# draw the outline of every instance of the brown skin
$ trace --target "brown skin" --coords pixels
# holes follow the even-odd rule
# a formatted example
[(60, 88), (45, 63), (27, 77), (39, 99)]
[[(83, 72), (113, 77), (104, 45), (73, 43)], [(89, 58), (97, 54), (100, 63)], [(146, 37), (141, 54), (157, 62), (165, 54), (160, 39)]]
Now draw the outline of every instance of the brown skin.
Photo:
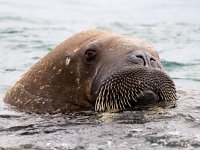
[[(26, 112), (47, 113), (66, 113), (74, 111), (89, 110), (94, 110), (95, 101), (92, 97), (93, 94), (91, 88), (94, 80), (99, 70), (102, 66), (106, 66), (110, 59), (116, 60), (123, 57), (128, 53), (139, 50), (146, 52), (154, 58), (159, 65), (159, 69), (163, 69), (158, 55), (152, 46), (143, 41), (129, 37), (98, 30), (89, 30), (75, 35), (59, 45), (33, 66), (31, 68), (28, 72), (24, 74), (22, 78), (9, 90), (4, 99), (5, 102), (17, 107), (19, 109)], [(94, 62), (88, 63), (85, 59), (85, 51), (89, 49), (98, 49), (98, 55)], [(66, 61), (70, 60), (68, 65)]]

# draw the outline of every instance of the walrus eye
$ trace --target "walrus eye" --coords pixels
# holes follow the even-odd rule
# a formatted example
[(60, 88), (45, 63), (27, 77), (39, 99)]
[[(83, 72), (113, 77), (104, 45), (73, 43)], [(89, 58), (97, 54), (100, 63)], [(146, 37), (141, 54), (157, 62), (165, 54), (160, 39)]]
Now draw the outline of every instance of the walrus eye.
[(95, 62), (95, 61), (97, 57), (97, 51), (94, 49), (87, 49), (84, 54), (84, 58), (85, 62), (89, 64)]

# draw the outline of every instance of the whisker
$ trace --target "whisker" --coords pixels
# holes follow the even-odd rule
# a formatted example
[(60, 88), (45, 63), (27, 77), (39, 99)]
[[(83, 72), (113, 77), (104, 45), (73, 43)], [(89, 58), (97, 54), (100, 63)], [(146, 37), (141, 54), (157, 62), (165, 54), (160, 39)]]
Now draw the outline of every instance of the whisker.
[(97, 91), (97, 96), (95, 104), (95, 110), (98, 111), (105, 111), (109, 109), (123, 109), (131, 107), (137, 103), (140, 99), (141, 96), (145, 97), (144, 91), (146, 90), (150, 90), (154, 92), (158, 100), (166, 101), (175, 100), (177, 99), (176, 90), (172, 80), (166, 75), (158, 70), (155, 70), (153, 73), (148, 71), (144, 69), (142, 70), (143, 69), (135, 71), (126, 70), (120, 71), (118, 74), (116, 73), (105, 80), (101, 85), (98, 92)]

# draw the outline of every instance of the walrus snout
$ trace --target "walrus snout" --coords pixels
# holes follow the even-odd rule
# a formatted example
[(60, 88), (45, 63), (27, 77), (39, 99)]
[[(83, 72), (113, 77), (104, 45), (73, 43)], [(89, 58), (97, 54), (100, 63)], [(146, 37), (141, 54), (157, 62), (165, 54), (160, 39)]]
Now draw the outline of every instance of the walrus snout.
[(105, 111), (111, 109), (118, 109), (123, 110), (136, 107), (134, 106), (143, 106), (149, 104), (155, 104), (161, 102), (168, 102), (177, 100), (175, 85), (171, 79), (163, 70), (159, 69), (154, 69), (147, 67), (135, 66), (134, 68), (128, 67), (123, 68), (115, 72), (109, 76), (105, 77), (99, 77), (100, 80), (96, 80), (93, 87), (96, 92), (94, 96), (96, 100), (95, 107), (95, 111)]

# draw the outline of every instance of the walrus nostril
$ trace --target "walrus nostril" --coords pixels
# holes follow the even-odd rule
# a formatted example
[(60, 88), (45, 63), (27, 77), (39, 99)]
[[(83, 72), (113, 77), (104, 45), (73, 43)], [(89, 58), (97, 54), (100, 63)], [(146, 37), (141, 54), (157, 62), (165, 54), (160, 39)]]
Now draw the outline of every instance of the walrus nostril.
[(131, 53), (129, 61), (135, 64), (138, 64), (143, 66), (147, 66), (148, 65), (148, 61), (145, 53), (138, 51), (134, 51), (136, 52)]
[(136, 58), (138, 58), (142, 60), (145, 67), (147, 64), (147, 62), (144, 55), (140, 54), (136, 54), (136, 56), (135, 54)]

